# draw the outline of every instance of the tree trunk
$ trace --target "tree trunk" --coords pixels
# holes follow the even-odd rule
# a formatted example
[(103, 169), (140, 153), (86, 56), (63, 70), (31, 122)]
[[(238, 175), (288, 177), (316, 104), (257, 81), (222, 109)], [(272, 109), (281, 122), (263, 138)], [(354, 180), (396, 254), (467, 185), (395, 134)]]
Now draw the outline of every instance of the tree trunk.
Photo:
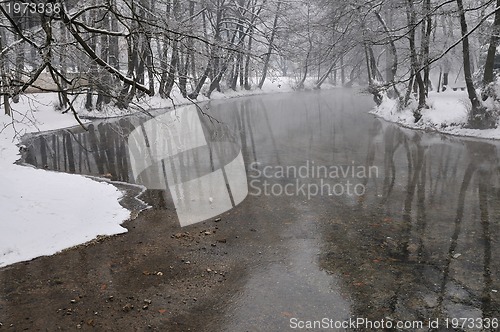
[(166, 81), (164, 93), (164, 97), (169, 98), (174, 84), (175, 78), (175, 74), (179, 57), (178, 46), (178, 42), (176, 39), (173, 43), (172, 50), (171, 63), (170, 61), (169, 72), (168, 77)]
[[(185, 55), (184, 64), (180, 63), (179, 74), (179, 88), (183, 97), (187, 98), (187, 87), (188, 73), (190, 65), (192, 65), (192, 78), (194, 79), (195, 72), (194, 63), (194, 57), (193, 48), (194, 46), (193, 39), (188, 37), (186, 44), (184, 47), (185, 51)], [(189, 1), (189, 15), (190, 19), (189, 33), (192, 33), (193, 20), (195, 1)]]
[(443, 76), (442, 91), (445, 91), (446, 90), (449, 83), (449, 78), (448, 80), (449, 74), (446, 70), (444, 73), (443, 71)]
[(146, 39), (146, 44), (145, 46), (147, 47), (146, 52), (146, 66), (148, 77), (148, 87), (151, 95), (155, 94), (154, 74), (153, 59), (151, 49), (151, 38), (149, 34), (147, 34)]
[(279, 15), (281, 3), (281, 1), (279, 0), (277, 4), (272, 30), (271, 31), (271, 35), (269, 40), (268, 49), (265, 57), (262, 75), (261, 79), (258, 85), (259, 89), (262, 89), (262, 87), (264, 83), (266, 78), (273, 46), (275, 36), (278, 22)]
[(166, 33), (163, 35), (162, 52), (160, 64), (161, 70), (161, 75), (159, 87), (159, 93), (162, 98), (165, 98), (165, 86), (168, 76), (168, 46), (169, 40), (167, 35)]
[(253, 25), (250, 29), (249, 36), (246, 59), (245, 58), (244, 78), (244, 86), (245, 90), (249, 90), (252, 88), (251, 87), (249, 83), (250, 60), (250, 54), (252, 46), (253, 34)]
[[(494, 22), (491, 33), (490, 42), (486, 59), (484, 70), (483, 82), (483, 86), (486, 87), (490, 83), (494, 81), (494, 65), (496, 52), (496, 48), (498, 44), (499, 36), (498, 38), (498, 33), (500, 33), (500, 9), (496, 10), (495, 15)], [(497, 0), (496, 7), (500, 8), (500, 0)], [(483, 100), (485, 100), (487, 96), (483, 96)]]
[[(93, 93), (94, 95), (95, 82), (97, 74), (97, 66), (94, 61), (93, 63), (92, 61), (90, 68), (90, 73), (88, 81), (89, 85), (89, 87), (86, 96), (86, 101), (85, 106), (86, 110), (91, 111), (93, 108)], [(94, 33), (90, 33), (90, 37), (89, 46), (91, 49), (95, 51), (96, 47), (96, 37)]]
[[(127, 39), (127, 62), (128, 66), (127, 75), (129, 77), (133, 77), (135, 65), (135, 61), (134, 61), (137, 56), (136, 49), (133, 44), (135, 44), (134, 40), (135, 38), (133, 36)], [(124, 82), (120, 93), (120, 97), (117, 103), (117, 107), (121, 109), (127, 108), (131, 100), (132, 93), (130, 89), (130, 83)], [(133, 87), (132, 90), (133, 92)]]
[[(120, 70), (119, 61), (119, 37), (115, 36), (109, 36), (109, 64), (118, 70)], [(118, 31), (118, 25), (117, 18), (113, 15), (111, 16), (110, 17), (111, 31)]]
[(255, 25), (254, 27), (254, 22), (256, 18), (257, 18), (265, 3), (265, 1), (264, 0), (258, 10), (254, 11), (254, 6), (252, 9), (252, 15), (253, 17), (250, 23), (250, 25), (248, 31), (247, 30), (248, 36), (248, 43), (246, 59), (245, 59), (243, 84), (246, 91), (251, 89), (249, 82), (250, 60), (250, 56), (252, 48), (252, 44), (254, 31)]
[(341, 82), (342, 86), (345, 86), (345, 72), (344, 61), (344, 57), (345, 56), (341, 55), (340, 59), (340, 63), (341, 69), (340, 67), (341, 73)]
[[(187, 51), (183, 52), (184, 48), (181, 43), (180, 52), (178, 66), (177, 70), (178, 72), (179, 89), (183, 97), (187, 97), (187, 74), (189, 63), (189, 54)], [(182, 54), (186, 54), (185, 58), (184, 56), (183, 58)]]
[[(336, 60), (335, 59), (329, 68), (328, 68), (327, 72), (320, 77), (317, 82), (315, 88), (320, 90), (321, 86), (331, 73), (333, 70), (336, 64)], [(335, 79), (334, 79), (336, 82), (336, 70), (335, 73)]]
[(370, 63), (368, 51), (367, 45), (368, 44), (364, 43), (365, 63), (366, 61), (367, 74), (368, 82), (369, 86), (371, 86), (373, 82), (372, 81), (372, 76), (371, 71), (372, 71), (370, 67)]
[[(9, 96), (8, 97), (9, 82), (8, 78), (6, 74), (6, 63), (4, 59), (4, 55), (0, 53), (0, 91), (3, 95), (4, 109), (4, 113), (9, 116), (11, 116), (11, 112)], [(0, 32), (0, 50), (3, 50), (4, 46), (5, 35), (5, 31), (2, 29)]]
[[(241, 72), (242, 62), (243, 59), (244, 43), (245, 34), (243, 30), (243, 23), (241, 19), (238, 21), (237, 28), (239, 41), (238, 39), (238, 49), (239, 51), (237, 55), (236, 60), (234, 67), (231, 83), (231, 89), (235, 91), (236, 91), (237, 81), (239, 76)], [(240, 0), (240, 6), (244, 5), (243, 4)]]
[(472, 115), (474, 116), (479, 110), (481, 106), (474, 87), (470, 62), (470, 57), (469, 40), (467, 35), (468, 29), (462, 0), (456, 0), (459, 11), (462, 38), (463, 60), (463, 64), (465, 79), (467, 90), (472, 107)]
[(241, 58), (241, 53), (239, 53), (233, 66), (233, 69), (231, 77), (230, 88), (235, 91), (236, 91), (236, 87), (238, 82), (239, 73), (240, 73), (241, 62), (242, 56)]
[(430, 41), (430, 37), (432, 30), (432, 19), (430, 13), (431, 9), (431, 5), (430, 0), (425, 0), (423, 6), (423, 10), (427, 18), (422, 22), (422, 36), (423, 34), (422, 43), (422, 51), (421, 55), (422, 61), (424, 68), (424, 77), (423, 79), (425, 87), (425, 94), (427, 98), (428, 93), (430, 86), (430, 78), (429, 80), (430, 75), (429, 54), (430, 46), (429, 48)]
[[(107, 90), (111, 89), (109, 80), (108, 79), (109, 76), (107, 72), (102, 72), (99, 78), (100, 82), (97, 93), (98, 94), (96, 104), (96, 109), (101, 112), (102, 108), (102, 104), (108, 99), (105, 96), (110, 94)], [(109, 62), (109, 42), (108, 35), (102, 34), (100, 38), (100, 43), (101, 59), (106, 62)]]
[(368, 51), (370, 62), (370, 66), (372, 73), (372, 78), (377, 80), (380, 82), (384, 81), (383, 80), (383, 78), (379, 70), (378, 69), (377, 63), (374, 54), (373, 49), (371, 45), (368, 45)]
[[(198, 96), (207, 78), (211, 75), (217, 75), (217, 72), (215, 70), (219, 55), (219, 50), (217, 44), (220, 40), (221, 25), (223, 9), (220, 5), (217, 9), (214, 36), (215, 43), (212, 47), (207, 65), (194, 90), (187, 96), (191, 99), (196, 99)], [(208, 38), (206, 31), (205, 15), (204, 11), (202, 15), (204, 26), (204, 32), (206, 37)], [(214, 85), (212, 80), (211, 88), (213, 84)], [(218, 81), (216, 85), (216, 88), (218, 85)]]
[[(191, 82), (192, 82), (196, 81), (196, 77), (197, 77), (195, 60), (194, 49), (194, 40), (191, 38), (188, 39), (187, 48), (188, 46), (187, 55), (187, 62), (190, 64), (185, 64), (190, 68), (191, 72)], [(190, 23), (190, 29), (194, 28), (193, 27), (193, 20), (192, 18), (194, 14), (195, 6), (195, 1), (190, 1), (189, 7)], [(192, 33), (192, 30), (190, 30), (190, 33)], [(186, 70), (187, 74), (188, 70)]]
[(459, 11), (462, 37), (463, 57), (463, 64), (466, 87), (471, 105), (471, 109), (469, 121), (469, 125), (474, 128), (489, 128), (494, 126), (496, 122), (494, 118), (487, 111), (481, 104), (478, 98), (473, 82), (472, 71), (470, 61), (470, 53), (469, 40), (467, 35), (468, 29), (462, 0), (457, 0), (457, 5)]
[(141, 36), (140, 50), (138, 50), (137, 55), (138, 53), (138, 58), (136, 58), (136, 67), (135, 71), (137, 82), (140, 84), (144, 84), (145, 80), (146, 56), (147, 58), (147, 47), (148, 49), (146, 38), (144, 34), (143, 36)]
[(312, 49), (312, 41), (313, 40), (309, 39), (309, 48), (306, 57), (305, 61), (303, 77), (302, 78), (298, 85), (299, 90), (304, 88), (304, 84), (308, 74), (309, 65), (309, 61)]
[(207, 97), (210, 97), (212, 92), (216, 89), (218, 89), (220, 85), (220, 82), (230, 63), (230, 60), (232, 55), (230, 53), (227, 58), (221, 65), (220, 71), (214, 76), (210, 85), (209, 89), (207, 93)]
[(408, 0), (407, 15), (408, 23), (408, 27), (410, 30), (408, 38), (409, 38), (411, 63), (415, 81), (417, 84), (419, 97), (418, 100), (418, 107), (414, 110), (413, 114), (415, 122), (418, 122), (422, 117), (421, 113), (421, 109), (426, 108), (426, 99), (425, 86), (420, 73), (420, 66), (418, 60), (416, 51), (415, 38), (415, 12), (413, 4), (413, 0)]
[[(67, 60), (68, 59), (67, 54), (67, 50), (68, 50), (67, 46), (61, 46), (61, 51), (59, 55), (60, 73), (65, 77), (67, 77), (67, 69), (68, 65)], [(66, 91), (61, 91), (58, 94), (59, 106), (62, 110), (66, 109), (68, 105), (67, 100), (68, 100)], [(66, 43), (68, 39), (67, 34), (67, 30), (62, 24), (60, 27), (61, 38), (63, 43)], [(60, 84), (63, 90), (66, 90), (67, 84), (65, 80), (60, 80)]]
[(442, 69), (440, 69), (440, 71), (438, 81), (437, 92), (440, 93), (441, 91), (442, 74)]
[(210, 74), (211, 72), (211, 59), (210, 59), (207, 65), (194, 90), (187, 96), (191, 99), (196, 99), (198, 96), (206, 80)]
[(388, 50), (391, 56), (387, 55), (388, 63), (386, 72), (386, 76), (387, 81), (391, 84), (396, 95), (399, 99), (400, 95), (395, 83), (395, 78), (397, 73), (398, 63), (397, 49), (393, 38), (387, 25), (379, 13), (375, 11), (375, 14), (382, 26), (389, 39)]
[[(16, 38), (19, 43), (16, 48), (15, 59), (15, 70), (14, 75), (15, 89), (14, 96), (11, 100), (15, 103), (19, 103), (19, 95), (20, 85), (19, 85), (22, 81), (22, 74), (24, 70), (24, 60), (25, 62), (24, 51), (25, 45), (21, 42), (22, 38), (19, 34), (16, 34)], [(14, 19), (18, 22), (16, 22), (18, 26), (22, 32), (24, 26), (23, 22), (24, 18), (23, 19), (22, 13), (14, 13)]]
[(404, 99), (404, 103), (403, 103), (405, 107), (408, 106), (408, 103), (410, 99), (411, 93), (413, 88), (414, 80), (414, 74), (413, 69), (410, 74), (410, 78), (409, 79), (406, 93)]

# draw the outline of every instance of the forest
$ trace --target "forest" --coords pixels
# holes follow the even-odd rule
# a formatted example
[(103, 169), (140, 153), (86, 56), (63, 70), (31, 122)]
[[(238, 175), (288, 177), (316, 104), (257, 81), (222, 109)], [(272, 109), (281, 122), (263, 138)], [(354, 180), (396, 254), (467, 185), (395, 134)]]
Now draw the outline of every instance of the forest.
[[(1, 105), (7, 115), (21, 95), (34, 91), (57, 91), (60, 111), (78, 113), (75, 101), (82, 98), (85, 109), (98, 111), (108, 105), (126, 110), (134, 101), (153, 96), (169, 99), (174, 89), (178, 89), (184, 97), (194, 101), (201, 94), (208, 97), (215, 91), (260, 89), (267, 78), (286, 77), (292, 80), (296, 89), (319, 89), (325, 81), (341, 86), (361, 85), (373, 95), (375, 103), (380, 104), (386, 98), (397, 100), (399, 109), (412, 107), (415, 123), (420, 120), (422, 110), (429, 107), (427, 100), (430, 91), (442, 92), (453, 85), (468, 92), (469, 125), (473, 128), (489, 128), (496, 125), (500, 100), (497, 92), (495, 67), (500, 66), (496, 53), (500, 20), (500, 0), (348, 0), (344, 1), (304, 0), (106, 0), (63, 1), (46, 0), (25, 2), (2, 0), (0, 8), (0, 83)], [(306, 85), (306, 80), (313, 80), (313, 85)]]

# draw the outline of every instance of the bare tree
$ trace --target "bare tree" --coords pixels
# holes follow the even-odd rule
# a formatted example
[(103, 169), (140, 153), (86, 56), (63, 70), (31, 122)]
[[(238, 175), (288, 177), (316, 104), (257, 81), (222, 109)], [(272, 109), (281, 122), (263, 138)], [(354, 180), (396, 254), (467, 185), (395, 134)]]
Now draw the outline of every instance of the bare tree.
[(263, 66), (262, 75), (258, 85), (258, 86), (261, 90), (266, 78), (270, 60), (274, 45), (274, 40), (276, 35), (278, 24), (279, 16), (280, 14), (281, 0), (278, 0), (276, 6), (276, 7), (273, 24), (270, 33), (270, 37), (269, 37), (267, 53), (266, 52)]

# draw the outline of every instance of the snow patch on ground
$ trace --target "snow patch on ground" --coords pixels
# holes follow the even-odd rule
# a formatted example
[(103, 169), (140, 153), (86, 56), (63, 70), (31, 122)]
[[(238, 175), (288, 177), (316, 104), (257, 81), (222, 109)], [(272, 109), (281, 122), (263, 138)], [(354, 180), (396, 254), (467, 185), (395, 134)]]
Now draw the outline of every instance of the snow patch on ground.
[(52, 172), (13, 164), (19, 157), (19, 149), (15, 144), (22, 135), (26, 133), (56, 129), (76, 125), (73, 115), (56, 113), (52, 104), (53, 95), (47, 94), (34, 94), (29, 97), (23, 96), (20, 103), (12, 105), (14, 109), (14, 119), (0, 114), (0, 267), (41, 256), (53, 254), (66, 248), (90, 241), (99, 235), (111, 235), (128, 231), (119, 225), (130, 216), (130, 212), (117, 203), (123, 194), (113, 186), (105, 183), (99, 183), (83, 176)]
[(398, 111), (397, 101), (384, 97), (382, 104), (370, 112), (388, 121), (394, 122), (409, 128), (429, 130), (440, 132), (453, 135), (493, 139), (500, 139), (500, 128), (490, 129), (484, 130), (465, 128), (468, 118), (469, 99), (466, 92), (458, 91), (449, 91), (440, 93), (433, 92), (429, 93), (428, 104), (430, 108), (422, 110), (422, 117), (419, 122), (415, 123), (412, 111), (417, 105), (411, 104), (408, 108)]

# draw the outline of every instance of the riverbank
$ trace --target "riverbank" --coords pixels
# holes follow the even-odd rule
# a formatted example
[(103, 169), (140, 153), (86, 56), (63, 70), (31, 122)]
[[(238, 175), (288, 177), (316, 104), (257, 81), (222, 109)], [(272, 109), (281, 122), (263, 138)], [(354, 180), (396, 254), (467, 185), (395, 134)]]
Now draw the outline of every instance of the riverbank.
[[(57, 113), (50, 109), (41, 107), (35, 111), (15, 114), (21, 118), (13, 120), (4, 114), (0, 116), (0, 158), (0, 210), (2, 214), (0, 225), (0, 267), (45, 255), (50, 255), (72, 246), (89, 241), (100, 235), (108, 235), (127, 232), (120, 224), (130, 216), (130, 212), (123, 208), (118, 201), (123, 194), (115, 187), (106, 183), (99, 183), (83, 176), (59, 173), (15, 165), (20, 156), (20, 149), (16, 144), (24, 134), (37, 131), (43, 131), (74, 126), (76, 120), (70, 115)], [(41, 96), (37, 101), (46, 102), (45, 97)]]
[[(238, 86), (237, 90), (225, 89), (223, 92), (213, 91), (209, 98), (201, 93), (196, 100), (193, 100), (183, 97), (177, 86), (173, 88), (169, 98), (162, 98), (158, 95), (151, 97), (146, 96), (131, 102), (127, 110), (120, 109), (112, 104), (104, 105), (101, 110), (93, 110), (89, 111), (85, 109), (85, 96), (78, 97), (76, 103), (78, 106), (78, 113), (81, 118), (88, 119), (95, 119), (119, 117), (126, 115), (130, 115), (131, 111), (142, 113), (152, 110), (163, 109), (171, 109), (177, 107), (214, 100), (220, 100), (258, 95), (292, 92), (296, 90), (296, 81), (291, 78), (285, 77), (274, 77), (276, 78), (266, 79), (261, 90), (255, 87), (249, 90), (242, 89)], [(312, 90), (315, 84), (315, 79), (307, 79), (305, 86), (305, 90)], [(322, 86), (323, 89), (330, 89), (336, 87), (326, 82)]]
[(463, 91), (449, 91), (439, 93), (433, 92), (429, 92), (428, 104), (430, 108), (422, 110), (422, 117), (419, 122), (414, 123), (413, 111), (416, 105), (411, 103), (409, 107), (402, 110), (398, 110), (397, 100), (385, 98), (380, 106), (374, 108), (370, 113), (380, 117), (388, 121), (396, 123), (408, 128), (439, 132), (446, 134), (458, 136), (491, 139), (500, 139), (500, 128), (488, 129), (483, 130), (467, 128), (467, 123), (469, 115), (468, 106), (470, 103), (468, 99), (467, 92)]

